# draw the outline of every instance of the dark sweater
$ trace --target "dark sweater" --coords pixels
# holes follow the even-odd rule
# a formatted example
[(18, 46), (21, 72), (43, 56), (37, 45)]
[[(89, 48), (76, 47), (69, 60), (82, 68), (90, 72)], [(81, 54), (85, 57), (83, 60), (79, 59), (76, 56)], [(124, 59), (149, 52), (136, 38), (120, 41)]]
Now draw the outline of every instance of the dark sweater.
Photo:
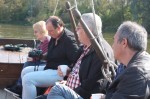
[[(82, 97), (85, 99), (90, 99), (91, 94), (95, 93), (99, 93), (100, 91), (100, 85), (97, 81), (104, 78), (102, 73), (101, 68), (103, 64), (103, 61), (100, 61), (100, 60), (94, 49), (91, 47), (90, 51), (82, 58), (82, 61), (80, 65), (79, 73), (79, 77), (81, 84), (81, 85), (74, 89), (76, 93), (77, 93)], [(114, 61), (114, 57), (113, 57), (114, 55), (111, 47), (104, 39), (102, 43), (106, 53), (109, 59), (112, 59), (110, 60)], [(79, 56), (82, 54), (80, 53), (81, 54), (77, 56)]]
[(51, 42), (50, 40), (48, 48), (47, 63), (45, 69), (57, 69), (58, 66), (61, 65), (65, 64), (66, 65), (70, 66), (72, 62), (73, 63), (75, 60), (76, 54), (78, 50), (78, 46), (76, 41), (75, 38), (74, 34), (70, 31), (66, 29), (65, 28), (60, 38), (58, 39), (57, 44), (56, 46), (55, 43), (56, 39), (52, 38), (51, 37)]

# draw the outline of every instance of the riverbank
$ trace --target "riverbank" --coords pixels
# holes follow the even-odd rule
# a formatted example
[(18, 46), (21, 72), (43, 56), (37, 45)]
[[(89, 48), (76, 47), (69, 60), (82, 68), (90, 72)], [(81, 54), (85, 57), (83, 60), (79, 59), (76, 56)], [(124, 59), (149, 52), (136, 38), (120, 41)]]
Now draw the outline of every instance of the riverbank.
[[(113, 37), (115, 33), (111, 33), (105, 32), (107, 33), (103, 33), (104, 37), (108, 42), (111, 46), (113, 43)], [(147, 51), (149, 54), (150, 52), (150, 36), (149, 34), (148, 38)]]
[[(19, 25), (5, 24), (0, 24), (0, 38), (11, 38), (26, 39), (34, 39), (35, 37), (33, 33), (32, 25), (30, 26)], [(109, 42), (110, 45), (112, 45), (113, 41), (113, 37), (115, 32), (104, 32), (103, 34), (105, 39)], [(148, 42), (148, 46), (147, 50), (150, 54), (150, 35), (149, 33)]]

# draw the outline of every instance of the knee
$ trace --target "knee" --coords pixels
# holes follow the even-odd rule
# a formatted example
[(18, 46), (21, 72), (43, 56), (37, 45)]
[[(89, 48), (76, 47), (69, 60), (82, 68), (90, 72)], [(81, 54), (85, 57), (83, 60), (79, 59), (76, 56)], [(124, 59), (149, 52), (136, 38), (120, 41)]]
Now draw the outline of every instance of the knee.
[(26, 72), (25, 67), (21, 72), (21, 77), (22, 79), (25, 74), (25, 70)]
[(31, 85), (32, 83), (30, 76), (30, 74), (27, 74), (23, 76), (22, 80), (22, 84), (23, 86), (26, 85)]
[(56, 86), (53, 86), (48, 94), (47, 99), (50, 99), (54, 96), (59, 94), (60, 92), (59, 85), (54, 85)]
[(21, 72), (21, 78), (23, 78), (23, 76), (33, 71), (33, 67), (32, 66), (24, 68)]
[[(63, 88), (63, 85), (56, 85), (52, 87), (47, 97), (47, 99), (52, 99), (57, 97), (57, 99), (58, 99), (58, 97), (59, 97), (59, 99), (64, 99), (64, 98), (62, 98), (62, 96), (64, 96), (65, 92)], [(59, 97), (59, 96), (61, 96)], [(61, 98), (60, 97), (61, 97)]]
[(56, 85), (52, 87), (50, 93), (48, 94), (60, 94), (63, 89), (63, 86), (61, 85)]

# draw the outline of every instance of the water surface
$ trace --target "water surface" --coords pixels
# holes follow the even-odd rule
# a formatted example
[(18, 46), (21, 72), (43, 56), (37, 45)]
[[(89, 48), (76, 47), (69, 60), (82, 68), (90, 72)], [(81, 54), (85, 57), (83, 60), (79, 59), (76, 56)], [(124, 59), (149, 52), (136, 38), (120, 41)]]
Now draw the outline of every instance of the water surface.
[(4, 24), (0, 24), (0, 38), (13, 38), (28, 39), (33, 39), (34, 38), (32, 26), (27, 26), (13, 25)]
[[(13, 25), (4, 24), (0, 24), (0, 38), (12, 38), (27, 39), (33, 39), (36, 37), (33, 35), (33, 31), (32, 26), (27, 26)], [(113, 42), (113, 39), (114, 33), (103, 33), (104, 37), (109, 43), (111, 46)], [(148, 43), (148, 47), (147, 51), (150, 53), (150, 38), (149, 36)]]

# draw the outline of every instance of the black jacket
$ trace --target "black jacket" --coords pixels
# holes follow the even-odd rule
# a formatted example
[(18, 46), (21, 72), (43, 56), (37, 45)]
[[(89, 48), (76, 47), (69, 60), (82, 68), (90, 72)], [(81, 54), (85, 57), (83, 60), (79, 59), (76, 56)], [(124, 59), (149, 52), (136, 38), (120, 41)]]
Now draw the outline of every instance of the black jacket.
[(150, 55), (144, 51), (145, 52), (139, 52), (135, 54), (128, 64), (125, 70), (114, 80), (110, 86), (106, 95), (106, 99), (150, 99), (150, 97), (148, 98), (147, 98), (150, 94)]
[[(99, 83), (97, 81), (102, 78), (103, 78), (103, 76), (101, 70), (102, 63), (98, 57), (98, 56), (93, 48), (91, 48), (89, 52), (82, 58), (82, 61), (80, 67), (79, 73), (79, 77), (81, 84), (80, 86), (74, 89), (76, 93), (77, 93), (82, 97), (85, 99), (89, 99), (92, 93), (98, 93), (99, 91)], [(105, 50), (109, 58), (110, 56), (112, 60), (114, 60), (113, 53), (112, 49), (108, 43), (104, 40), (103, 43), (102, 43)]]
[(55, 45), (55, 39), (53, 38), (52, 37), (49, 43), (48, 49), (47, 62), (45, 69), (58, 69), (56, 68), (60, 65), (64, 65), (63, 64), (70, 66), (68, 65), (71, 65), (71, 63), (73, 63), (76, 58), (75, 59), (76, 55), (77, 51), (78, 53), (78, 46), (76, 41), (75, 38), (74, 34), (70, 31), (66, 29), (64, 29), (63, 33), (59, 39), (58, 38), (57, 45)]

